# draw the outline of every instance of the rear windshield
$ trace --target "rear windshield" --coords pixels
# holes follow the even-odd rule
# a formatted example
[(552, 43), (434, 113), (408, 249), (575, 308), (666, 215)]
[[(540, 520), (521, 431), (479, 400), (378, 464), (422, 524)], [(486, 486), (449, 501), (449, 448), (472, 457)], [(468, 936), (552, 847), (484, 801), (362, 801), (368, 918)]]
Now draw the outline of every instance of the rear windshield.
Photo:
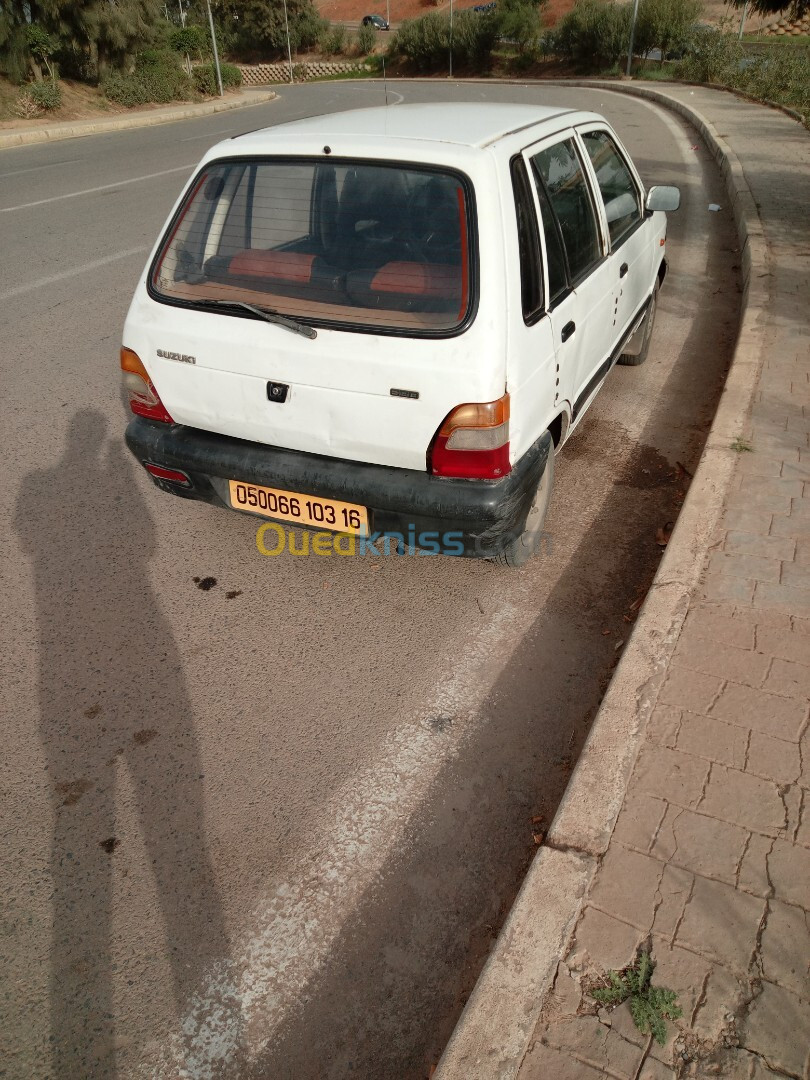
[(466, 319), (471, 301), (469, 186), (457, 175), (418, 167), (344, 162), (267, 159), (244, 159), (208, 165), (190, 190), (154, 262), (149, 282), (157, 298), (201, 304), (211, 300), (245, 302), (308, 322), (345, 324), (382, 330), (437, 333), (452, 331)]

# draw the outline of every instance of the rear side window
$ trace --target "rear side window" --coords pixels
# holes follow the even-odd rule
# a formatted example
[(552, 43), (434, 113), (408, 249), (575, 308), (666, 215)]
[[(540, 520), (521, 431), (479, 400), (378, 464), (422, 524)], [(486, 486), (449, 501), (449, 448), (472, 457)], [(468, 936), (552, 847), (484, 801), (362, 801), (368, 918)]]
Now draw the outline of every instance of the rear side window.
[(516, 158), (512, 163), (512, 178), (515, 203), (519, 250), (521, 287), (522, 310), (524, 321), (528, 324), (534, 323), (543, 312), (543, 291), (541, 267), (542, 262), (538, 232), (530, 185), (522, 159)]
[(243, 159), (209, 165), (190, 191), (153, 264), (149, 283), (156, 298), (204, 304), (210, 300), (244, 302), (305, 320), (408, 332), (448, 332), (463, 324), (470, 310), (472, 294), (469, 185), (458, 175), (414, 167), (347, 162)]
[(597, 221), (591, 195), (573, 139), (568, 139), (538, 153), (532, 159), (532, 165), (547, 193), (553, 211), (558, 221), (566, 254), (571, 283), (576, 284), (602, 257)]
[(595, 172), (605, 207), (612, 248), (616, 247), (641, 219), (640, 195), (629, 169), (611, 137), (605, 131), (594, 131), (581, 135)]

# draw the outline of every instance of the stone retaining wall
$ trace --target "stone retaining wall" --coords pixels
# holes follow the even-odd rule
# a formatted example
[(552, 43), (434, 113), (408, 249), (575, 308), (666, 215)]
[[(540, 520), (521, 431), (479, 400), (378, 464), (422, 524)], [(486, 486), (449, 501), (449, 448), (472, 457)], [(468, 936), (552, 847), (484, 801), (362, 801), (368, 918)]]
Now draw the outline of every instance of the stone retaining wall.
[[(293, 78), (295, 82), (302, 82), (311, 79), (364, 70), (364, 64), (357, 62), (317, 62), (293, 63)], [(290, 69), (287, 63), (270, 63), (254, 65), (237, 65), (242, 74), (243, 86), (252, 86), (279, 82), (284, 83), (290, 81)]]

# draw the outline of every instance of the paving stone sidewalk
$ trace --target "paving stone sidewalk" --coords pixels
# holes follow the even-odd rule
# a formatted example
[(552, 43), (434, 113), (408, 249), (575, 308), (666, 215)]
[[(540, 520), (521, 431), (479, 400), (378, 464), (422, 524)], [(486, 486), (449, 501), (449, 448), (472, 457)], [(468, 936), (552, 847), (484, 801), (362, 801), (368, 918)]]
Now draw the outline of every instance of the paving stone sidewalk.
[[(810, 611), (810, 134), (788, 116), (717, 92), (666, 87), (710, 121), (738, 155), (758, 208), (770, 256), (769, 350), (759, 380), (752, 417), (739, 434), (753, 449), (741, 450), (726, 511), (674, 653), (609, 846), (587, 896), (576, 930), (519, 1073), (519, 1080), (589, 1080), (602, 1076), (633, 1080), (720, 1076), (729, 1078), (810, 1077)], [(657, 963), (652, 982), (677, 990), (684, 1018), (668, 1025), (669, 1038), (663, 1047), (636, 1031), (627, 1006), (598, 1010), (582, 987), (592, 973), (623, 968), (646, 941)]]

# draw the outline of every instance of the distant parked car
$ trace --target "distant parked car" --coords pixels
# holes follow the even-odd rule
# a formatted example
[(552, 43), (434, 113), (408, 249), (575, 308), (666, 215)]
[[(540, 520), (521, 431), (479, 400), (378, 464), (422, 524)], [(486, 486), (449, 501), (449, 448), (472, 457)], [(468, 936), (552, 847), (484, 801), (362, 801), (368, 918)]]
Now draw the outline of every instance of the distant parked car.
[(490, 0), (490, 2), (474, 6), (473, 11), (480, 13), (488, 13), (494, 11), (497, 7), (496, 0)]
[(373, 14), (363, 16), (362, 23), (363, 26), (370, 26), (377, 30), (381, 30), (386, 31), (390, 30), (389, 24), (381, 15)]

